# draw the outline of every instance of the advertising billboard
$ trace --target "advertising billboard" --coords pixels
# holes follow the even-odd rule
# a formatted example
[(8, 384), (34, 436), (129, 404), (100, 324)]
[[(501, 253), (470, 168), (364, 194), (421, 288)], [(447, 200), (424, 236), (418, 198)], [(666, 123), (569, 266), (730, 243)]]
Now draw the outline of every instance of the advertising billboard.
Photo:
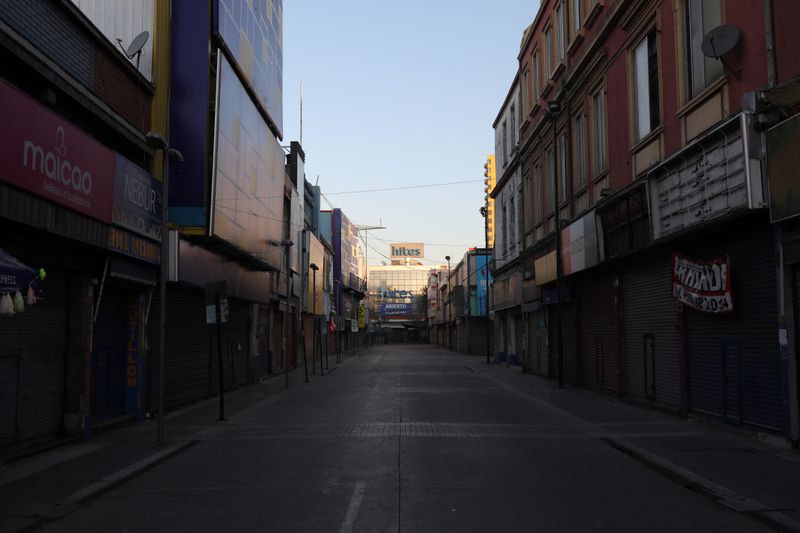
[(0, 130), (0, 179), (50, 201), (106, 223), (111, 222), (112, 189), (115, 169), (115, 158), (113, 152), (59, 115), (51, 111), (8, 84), (0, 80), (0, 113), (3, 117), (3, 126)]
[(381, 303), (378, 310), (379, 316), (383, 318), (398, 317), (409, 317), (414, 315), (413, 303)]
[(282, 137), (283, 120), (282, 109), (282, 65), (283, 11), (282, 0), (264, 0), (255, 2), (240, 0), (216, 0), (215, 5), (215, 26), (217, 34), (221, 37), (249, 85), (255, 93), (277, 129), (278, 136)]
[(489, 270), (489, 264), (491, 259), (490, 255), (474, 255), (475, 265), (477, 305), (473, 306), (471, 315), (476, 316), (486, 316), (489, 304), (488, 299), (488, 287), (491, 280), (491, 273)]
[[(325, 284), (324, 259), (325, 252), (322, 243), (315, 235), (308, 233), (309, 237), (308, 252), (309, 267), (307, 270), (308, 274), (307, 291), (307, 312), (316, 315), (322, 315), (324, 311), (323, 306), (323, 292)], [(318, 268), (315, 270), (309, 266), (314, 265)]]
[(772, 128), (766, 132), (767, 160), (771, 220), (775, 222), (791, 218), (800, 214), (800, 184), (797, 178), (797, 171), (800, 166), (800, 116), (796, 115)]
[(392, 243), (390, 246), (391, 258), (394, 259), (406, 259), (404, 258), (417, 259), (424, 258), (424, 243)]
[(597, 265), (599, 261), (599, 252), (595, 212), (591, 211), (562, 230), (561, 235), (562, 271), (564, 275), (572, 274)]
[(273, 268), (281, 269), (281, 248), (276, 245), (282, 237), (283, 192), (285, 179), (285, 157), (283, 149), (258, 112), (228, 61), (220, 54), (218, 58), (218, 85), (217, 128), (214, 163), (214, 180), (212, 190), (212, 211), (210, 234), (225, 240), (243, 251), (263, 260)]

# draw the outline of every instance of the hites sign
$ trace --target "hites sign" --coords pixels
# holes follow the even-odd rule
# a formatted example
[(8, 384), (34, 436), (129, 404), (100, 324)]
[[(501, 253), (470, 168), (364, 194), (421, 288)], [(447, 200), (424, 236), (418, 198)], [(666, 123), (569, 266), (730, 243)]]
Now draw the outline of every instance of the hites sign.
[(391, 259), (416, 258), (424, 258), (424, 243), (394, 243), (390, 245), (391, 251)]
[(715, 313), (732, 312), (733, 308), (729, 261), (725, 259), (701, 260), (690, 259), (676, 252), (673, 256), (673, 269), (672, 273), (673, 295), (680, 302), (702, 312)]

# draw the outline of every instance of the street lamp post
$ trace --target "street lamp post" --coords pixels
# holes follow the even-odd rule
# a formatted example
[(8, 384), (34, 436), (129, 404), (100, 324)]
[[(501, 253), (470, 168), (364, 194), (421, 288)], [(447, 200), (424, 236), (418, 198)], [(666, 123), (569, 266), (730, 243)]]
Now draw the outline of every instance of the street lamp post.
[[(312, 344), (312, 363), (315, 370), (316, 366), (316, 359), (317, 355), (316, 352), (317, 342), (316, 344), (318, 324), (317, 326), (316, 284), (316, 274), (319, 268), (315, 263), (310, 263), (309, 267), (313, 272), (313, 281), (312, 283), (313, 287), (312, 298), (313, 306), (312, 317), (313, 317), (312, 321), (314, 325)], [(320, 365), (321, 375), (325, 375), (322, 366), (321, 357), (320, 359)]]
[(556, 264), (556, 294), (557, 298), (556, 305), (556, 348), (558, 368), (558, 388), (564, 388), (564, 368), (562, 338), (562, 274), (561, 251), (561, 228), (558, 154), (557, 149), (558, 145), (557, 138), (557, 120), (561, 112), (560, 104), (557, 100), (548, 102), (546, 117), (552, 122), (553, 136), (553, 152), (555, 208), (555, 242)]
[(489, 212), (487, 206), (480, 207), (480, 212), (484, 219), (485, 247), (486, 260), (485, 267), (487, 271), (486, 281), (487, 285), (486, 290), (486, 309), (485, 313), (486, 317), (486, 326), (487, 330), (486, 335), (486, 365), (490, 364), (490, 353), (491, 349), (490, 342), (489, 300), (488, 285), (489, 253), (488, 238), (488, 220)]
[(451, 258), (448, 254), (445, 258), (447, 261), (448, 266), (447, 289), (447, 302), (446, 300), (447, 310), (445, 320), (447, 328), (447, 333), (448, 337), (447, 342), (449, 351), (452, 351), (451, 338), (450, 324), (451, 306), (451, 263), (450, 265)]
[(168, 245), (168, 202), (169, 180), (169, 160), (173, 159), (182, 162), (183, 157), (180, 151), (170, 148), (163, 136), (154, 132), (146, 133), (147, 144), (154, 150), (162, 150), (162, 195), (160, 269), (159, 296), (159, 371), (157, 429), (157, 446), (164, 445), (164, 384), (166, 320), (166, 296), (169, 260)]

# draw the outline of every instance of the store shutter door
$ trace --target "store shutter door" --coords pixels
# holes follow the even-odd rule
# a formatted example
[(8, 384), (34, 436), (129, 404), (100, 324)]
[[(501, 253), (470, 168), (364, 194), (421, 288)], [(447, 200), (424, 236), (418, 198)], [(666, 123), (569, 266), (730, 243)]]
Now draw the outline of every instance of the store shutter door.
[(709, 237), (687, 250), (692, 257), (701, 258), (730, 257), (734, 312), (726, 315), (701, 313), (687, 308), (685, 313), (689, 380), (690, 408), (696, 411), (713, 414), (730, 423), (758, 426), (773, 429), (781, 429), (783, 425), (782, 404), (782, 378), (777, 339), (777, 304), (775, 274), (775, 260), (771, 229), (765, 218), (730, 228), (724, 233)]
[(580, 352), (583, 384), (602, 390), (618, 391), (617, 346), (615, 333), (613, 276), (610, 270), (600, 267), (584, 274), (577, 283), (578, 326), (580, 343)]
[(528, 323), (527, 340), (528, 360), (529, 370), (534, 373), (546, 376), (549, 374), (549, 362), (547, 336), (547, 330), (544, 312), (541, 309), (534, 312), (528, 312), (527, 317)]
[(37, 304), (27, 307), (23, 313), (0, 319), (0, 383), (3, 389), (0, 395), (3, 406), (0, 410), (0, 439), (21, 440), (52, 436), (58, 433), (63, 418), (64, 366), (66, 347), (66, 336), (67, 278), (65, 274), (48, 268), (44, 296)]
[[(170, 285), (167, 294), (165, 383), (166, 407), (172, 408), (209, 397), (211, 383), (210, 364), (210, 328), (205, 321), (205, 296), (202, 290)], [(150, 345), (151, 404), (157, 406), (158, 360), (158, 333), (159, 320), (158, 295), (155, 293), (149, 319)]]
[(649, 401), (669, 409), (679, 409), (681, 399), (680, 376), (680, 357), (678, 345), (677, 314), (677, 305), (671, 294), (671, 253), (660, 252), (637, 258), (626, 266), (622, 277), (625, 360), (625, 394), (638, 401)]
[[(250, 318), (249, 303), (229, 297), (229, 311), (228, 322), (221, 325), (221, 330), (224, 372), (226, 390), (237, 388), (245, 385), (247, 380), (249, 345), (249, 328)], [(212, 330), (212, 362), (211, 366), (213, 395), (219, 392), (219, 366), (217, 350), (216, 326)]]

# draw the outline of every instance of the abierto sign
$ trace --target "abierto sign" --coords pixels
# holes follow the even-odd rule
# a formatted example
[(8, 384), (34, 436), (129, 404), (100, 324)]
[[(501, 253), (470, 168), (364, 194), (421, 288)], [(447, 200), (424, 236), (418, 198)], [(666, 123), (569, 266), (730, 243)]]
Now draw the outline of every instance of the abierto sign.
[(392, 259), (406, 259), (404, 258), (418, 259), (424, 257), (424, 243), (392, 243), (390, 246)]
[(714, 313), (723, 313), (733, 311), (733, 307), (730, 274), (730, 267), (728, 259), (699, 260), (691, 259), (675, 252), (673, 259), (672, 279), (673, 287), (673, 296), (680, 302), (701, 312)]
[(3, 126), (0, 130), (0, 179), (39, 196), (106, 223), (111, 221), (112, 186), (115, 172), (115, 158), (113, 152), (63, 118), (6, 83), (0, 81), (0, 112), (4, 118)]

